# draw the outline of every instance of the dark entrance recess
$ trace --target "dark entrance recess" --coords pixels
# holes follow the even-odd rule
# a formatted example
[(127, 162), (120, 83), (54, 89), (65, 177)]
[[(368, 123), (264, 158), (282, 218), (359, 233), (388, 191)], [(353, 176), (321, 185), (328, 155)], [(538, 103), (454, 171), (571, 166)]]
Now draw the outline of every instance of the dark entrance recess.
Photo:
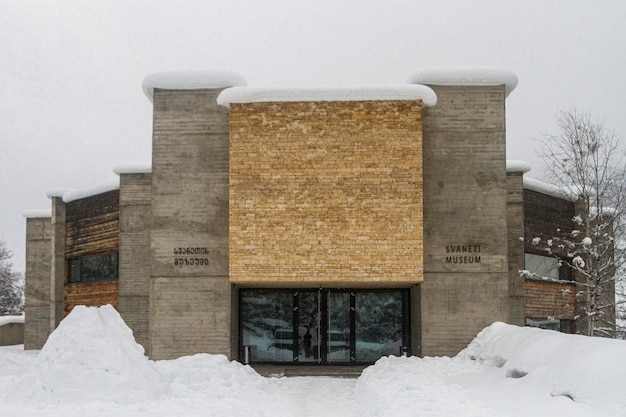
[(267, 363), (321, 365), (371, 364), (382, 356), (408, 354), (410, 350), (409, 291), (404, 289), (380, 290), (316, 289), (309, 290), (293, 289), (288, 290), (242, 289), (240, 293), (240, 361), (260, 364)]

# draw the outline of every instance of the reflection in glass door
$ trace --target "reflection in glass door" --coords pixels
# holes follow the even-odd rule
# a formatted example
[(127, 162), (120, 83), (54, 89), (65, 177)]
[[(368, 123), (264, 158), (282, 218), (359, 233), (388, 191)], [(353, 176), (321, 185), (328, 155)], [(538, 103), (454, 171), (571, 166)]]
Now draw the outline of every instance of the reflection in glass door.
[(293, 296), (291, 291), (260, 290), (242, 291), (241, 298), (241, 307), (240, 311), (242, 346), (247, 346), (249, 350), (249, 358), (251, 362), (293, 362), (294, 341)]
[(356, 362), (373, 362), (383, 356), (394, 355), (398, 356), (403, 352), (403, 345), (404, 328), (402, 291), (378, 291), (376, 292), (360, 292), (356, 294), (355, 307), (356, 315), (355, 319), (356, 339)]
[(350, 306), (351, 293), (347, 292), (328, 292), (327, 297), (328, 302), (327, 311), (327, 328), (325, 334), (326, 361), (329, 363), (339, 363), (350, 362), (351, 321)]
[(297, 362), (310, 363), (320, 362), (321, 358), (320, 350), (321, 330), (321, 317), (320, 292), (316, 290), (314, 291), (300, 291), (296, 293), (297, 304), (296, 309), (297, 313), (298, 333), (299, 346), (297, 354)]
[(245, 350), (251, 363), (293, 363), (326, 364), (372, 363), (382, 356), (400, 354), (408, 349), (409, 335), (408, 292), (404, 290), (332, 290), (326, 289), (304, 290), (255, 290), (241, 289), (240, 294), (240, 343), (242, 355)]

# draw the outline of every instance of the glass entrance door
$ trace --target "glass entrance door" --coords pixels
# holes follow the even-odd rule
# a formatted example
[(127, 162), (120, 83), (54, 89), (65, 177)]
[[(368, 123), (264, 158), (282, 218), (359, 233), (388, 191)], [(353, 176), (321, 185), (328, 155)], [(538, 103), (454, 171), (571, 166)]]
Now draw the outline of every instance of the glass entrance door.
[(254, 363), (350, 364), (355, 363), (372, 363), (383, 355), (398, 355), (409, 349), (408, 290), (336, 290), (326, 289), (304, 290), (270, 290), (246, 289), (240, 291), (240, 337), (241, 357)]

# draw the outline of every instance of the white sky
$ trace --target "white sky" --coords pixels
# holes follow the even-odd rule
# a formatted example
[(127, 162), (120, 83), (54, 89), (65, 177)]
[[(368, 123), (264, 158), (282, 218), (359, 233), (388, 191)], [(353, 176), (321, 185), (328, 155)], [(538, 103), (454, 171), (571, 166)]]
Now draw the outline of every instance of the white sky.
[(542, 134), (554, 131), (557, 110), (577, 106), (626, 137), (626, 81), (626, 1), (543, 0), (443, 1), (396, 0), (377, 1), (357, 0), (210, 0), (172, 1), (0, 0), (0, 234), (14, 254), (14, 267), (23, 272), (25, 221), (21, 215), (23, 210), (49, 208), (46, 192), (55, 187), (84, 188), (116, 178), (112, 167), (125, 163), (151, 161), (151, 104), (143, 94), (140, 84), (149, 73), (166, 70), (228, 70), (240, 73), (251, 86), (374, 86), (402, 83), (416, 70), (434, 66), (497, 66), (517, 73), (520, 83), (507, 100), (508, 159), (524, 159), (534, 167), (530, 174), (541, 178), (541, 166), (536, 154)]

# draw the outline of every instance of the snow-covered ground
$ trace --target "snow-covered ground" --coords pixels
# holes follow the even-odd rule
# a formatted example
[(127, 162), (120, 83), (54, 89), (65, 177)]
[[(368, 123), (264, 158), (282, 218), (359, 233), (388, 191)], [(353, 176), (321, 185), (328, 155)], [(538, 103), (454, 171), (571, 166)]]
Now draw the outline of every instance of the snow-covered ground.
[(561, 334), (556, 332), (496, 323), (484, 329), (466, 349), (454, 358), (385, 357), (364, 371), (359, 379), (336, 379), (324, 377), (268, 378), (260, 376), (252, 369), (219, 355), (200, 354), (167, 361), (149, 361), (136, 343), (130, 330), (111, 306), (98, 308), (78, 307), (62, 322), (41, 351), (24, 351), (22, 346), (0, 347), (0, 417), (143, 416), (297, 417), (314, 416), (370, 417), (441, 416), (565, 416), (569, 417), (626, 416), (626, 342)]

